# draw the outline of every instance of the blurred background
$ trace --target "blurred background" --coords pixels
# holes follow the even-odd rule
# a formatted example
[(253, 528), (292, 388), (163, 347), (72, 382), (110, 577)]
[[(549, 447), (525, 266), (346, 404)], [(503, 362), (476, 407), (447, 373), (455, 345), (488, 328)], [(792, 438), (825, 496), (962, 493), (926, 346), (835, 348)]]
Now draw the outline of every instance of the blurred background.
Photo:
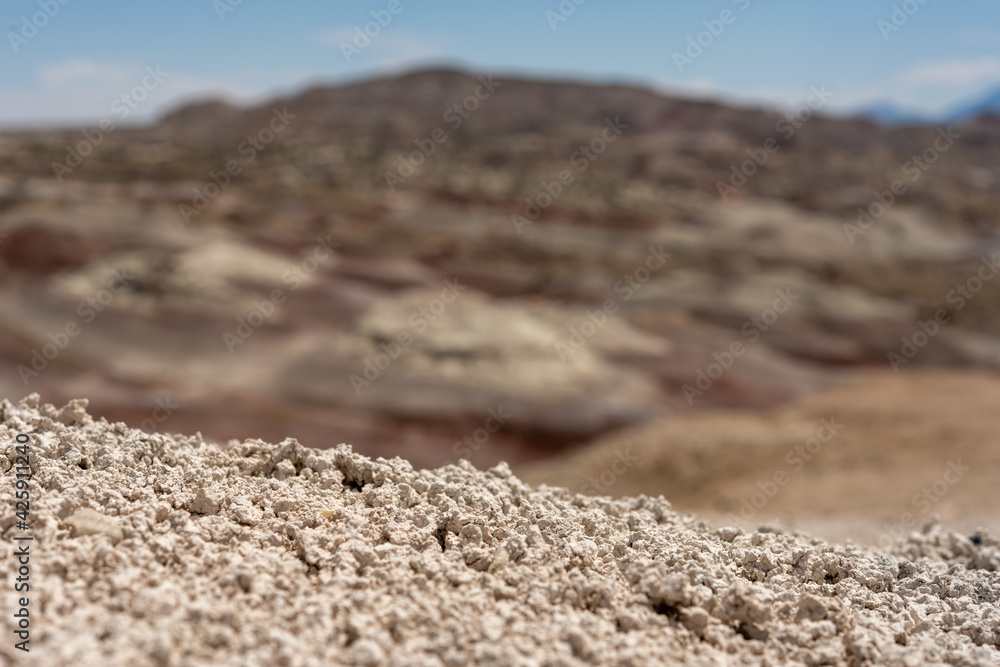
[(1000, 525), (1000, 275), (1000, 7), (996, 3), (848, 2), (814, 4), (725, 0), (685, 4), (559, 0), (502, 4), (384, 0), (348, 3), (185, 0), (167, 4), (38, 0), (4, 2), (0, 84), (0, 395), (15, 401), (34, 391), (53, 404), (85, 396), (92, 414), (152, 432), (200, 433), (213, 442), (256, 437), (322, 448), (346, 442), (367, 456), (403, 456), (421, 468), (468, 460), (482, 468), (505, 460), (527, 480), (599, 495), (664, 495), (678, 508), (721, 523), (781, 524), (875, 543), (920, 528), (937, 514), (965, 531)]

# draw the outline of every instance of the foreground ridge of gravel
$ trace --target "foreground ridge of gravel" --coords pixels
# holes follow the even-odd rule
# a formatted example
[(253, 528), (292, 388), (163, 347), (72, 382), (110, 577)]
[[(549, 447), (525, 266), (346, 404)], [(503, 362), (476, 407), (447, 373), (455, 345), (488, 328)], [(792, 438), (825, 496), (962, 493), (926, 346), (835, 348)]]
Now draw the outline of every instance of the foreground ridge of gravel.
[(0, 402), (2, 532), (4, 581), (13, 582), (14, 571), (13, 446), (16, 433), (32, 433), (31, 656), (13, 648), (11, 586), (4, 591), (6, 625), (0, 658), (11, 664), (80, 665), (658, 665), (665, 664), (1000, 665), (1000, 544), (988, 534), (971, 539), (932, 527), (886, 554), (765, 529), (750, 533), (731, 528), (716, 529), (674, 512), (663, 498), (595, 499), (548, 487), (533, 489), (514, 477), (504, 463), (485, 472), (463, 465), (416, 472), (405, 460), (371, 460), (342, 445), (329, 450), (306, 449), (290, 438), (275, 446), (255, 439), (221, 448), (192, 437), (149, 434), (88, 416), (84, 399), (58, 409), (32, 395), (19, 403)]

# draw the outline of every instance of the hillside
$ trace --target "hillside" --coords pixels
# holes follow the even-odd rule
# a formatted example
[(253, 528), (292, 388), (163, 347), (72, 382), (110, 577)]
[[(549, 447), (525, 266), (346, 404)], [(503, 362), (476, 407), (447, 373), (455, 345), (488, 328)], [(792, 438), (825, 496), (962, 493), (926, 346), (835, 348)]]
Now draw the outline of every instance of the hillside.
[(149, 128), (3, 134), (0, 145), (0, 353), (3, 396), (35, 391), (55, 403), (84, 394), (103, 415), (156, 429), (202, 432), (211, 439), (294, 436), (312, 447), (346, 439), (368, 455), (404, 455), (419, 467), (468, 457), (478, 465), (527, 463), (650, 420), (718, 408), (765, 409), (835, 385), (868, 368), (997, 368), (1000, 363), (1000, 281), (993, 280), (1000, 205), (1000, 126), (987, 118), (955, 128), (892, 127), (822, 116), (822, 91), (802, 91), (818, 110), (792, 115), (675, 98), (634, 87), (529, 80), (437, 70), (312, 90), (245, 110), (210, 100), (177, 110)]

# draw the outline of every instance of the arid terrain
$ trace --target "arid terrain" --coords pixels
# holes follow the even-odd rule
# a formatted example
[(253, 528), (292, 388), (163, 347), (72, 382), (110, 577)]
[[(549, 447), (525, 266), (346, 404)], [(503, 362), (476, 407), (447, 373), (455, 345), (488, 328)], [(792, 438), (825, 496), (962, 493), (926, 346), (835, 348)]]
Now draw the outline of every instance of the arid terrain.
[[(826, 118), (805, 106), (787, 113), (666, 97), (640, 88), (529, 80), (437, 70), (304, 92), (245, 110), (212, 101), (180, 108), (150, 127), (0, 133), (0, 395), (15, 401), (34, 391), (55, 405), (86, 396), (92, 414), (152, 431), (201, 434), (212, 442), (255, 437), (325, 449), (346, 441), (366, 456), (403, 456), (419, 469), (466, 458), (482, 469), (506, 460), (528, 479), (592, 493), (665, 495), (679, 510), (730, 518), (781, 469), (790, 477), (748, 520), (780, 519), (824, 534), (874, 540), (909, 511), (917, 529), (932, 515), (995, 527), (1000, 499), (1000, 416), (1000, 118), (985, 115), (955, 127), (885, 127), (866, 120)], [(816, 434), (825, 418), (843, 427), (800, 467), (785, 457)], [(969, 470), (931, 503), (913, 499), (960, 459)]]
[(573, 454), (534, 465), (523, 472), (525, 481), (563, 486), (575, 491), (621, 496), (664, 495), (678, 508), (722, 525), (756, 526), (770, 519), (832, 540), (887, 544), (904, 535), (933, 524), (935, 515), (949, 528), (973, 534), (981, 527), (1000, 533), (996, 485), (1000, 475), (1000, 457), (994, 408), (1000, 400), (1000, 380), (995, 373), (930, 371), (897, 375), (884, 372), (867, 373), (833, 390), (761, 413), (724, 411), (662, 419), (611, 434)]
[[(22, 442), (20, 453), (0, 452), (4, 470), (28, 461), (37, 490), (32, 497), (30, 559), (31, 601), (4, 591), (4, 604), (30, 619), (12, 632), (31, 653), (23, 654), (10, 641), (0, 644), (0, 664), (147, 667), (167, 665), (333, 665), (430, 667), (475, 665), (744, 666), (799, 665), (996, 665), (1000, 643), (1000, 546), (991, 534), (966, 535), (935, 526), (893, 540), (879, 549), (840, 545), (771, 527), (748, 530), (711, 524), (679, 513), (663, 497), (597, 497), (523, 483), (504, 463), (482, 471), (466, 462), (420, 471), (401, 458), (372, 460), (343, 445), (320, 451), (288, 439), (276, 444), (253, 438), (218, 447), (197, 436), (152, 434), (91, 418), (82, 399), (63, 406), (44, 405), (32, 394), (17, 404), (0, 400), (0, 438)], [(11, 512), (0, 517), (5, 557), (0, 560), (0, 577), (15, 579), (14, 540), (25, 532)], [(0, 502), (14, 503), (14, 484), (0, 486)]]

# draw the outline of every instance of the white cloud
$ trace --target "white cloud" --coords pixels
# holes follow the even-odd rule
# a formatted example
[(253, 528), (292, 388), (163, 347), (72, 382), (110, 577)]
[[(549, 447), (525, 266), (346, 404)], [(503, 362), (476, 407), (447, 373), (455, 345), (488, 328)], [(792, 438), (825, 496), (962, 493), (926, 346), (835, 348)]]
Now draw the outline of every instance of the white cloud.
[[(46, 65), (37, 70), (34, 84), (4, 95), (4, 103), (0, 108), (0, 125), (23, 127), (62, 125), (79, 126), (94, 126), (105, 118), (119, 119), (111, 106), (124, 95), (128, 95), (148, 77), (145, 65), (124, 65), (77, 58)], [(259, 81), (257, 87), (242, 86), (231, 82), (176, 71), (164, 66), (159, 69), (168, 75), (154, 88), (147, 91), (128, 118), (129, 123), (150, 121), (168, 110), (193, 99), (217, 97), (239, 104), (252, 103), (264, 98), (270, 89), (265, 81)], [(156, 71), (159, 63), (148, 63), (149, 67)]]
[(365, 46), (358, 46), (364, 43), (358, 36), (355, 28), (336, 28), (325, 30), (319, 33), (318, 38), (321, 43), (341, 50), (346, 45), (352, 48), (358, 48), (360, 53), (352, 52), (349, 64), (354, 65), (380, 68), (405, 66), (415, 61), (441, 57), (442, 53), (438, 46), (418, 35), (404, 30), (396, 30), (387, 25), (380, 33), (364, 38), (369, 40)]
[(73, 59), (41, 68), (39, 74), (40, 80), (46, 87), (58, 87), (76, 84), (83, 82), (89, 85), (107, 83), (123, 85), (127, 82), (131, 67), (102, 63), (87, 59)]
[(983, 95), (987, 90), (1000, 86), (1000, 58), (988, 56), (977, 58), (944, 60), (920, 63), (902, 72), (887, 85), (882, 99), (932, 115), (940, 114)]
[(898, 79), (903, 86), (912, 87), (937, 86), (958, 87), (970, 85), (979, 85), (1000, 82), (1000, 58), (990, 56), (974, 59), (941, 61), (920, 64), (904, 72)]
[[(711, 79), (703, 78), (681, 81), (661, 79), (655, 87), (659, 92), (669, 95), (699, 99), (711, 99), (745, 107), (758, 106), (775, 109), (790, 109), (805, 103), (813, 93), (808, 85), (800, 88), (767, 86), (750, 86), (740, 87), (724, 86)], [(830, 103), (830, 109), (839, 107), (841, 92), (825, 85), (826, 90), (833, 93), (833, 99)]]

